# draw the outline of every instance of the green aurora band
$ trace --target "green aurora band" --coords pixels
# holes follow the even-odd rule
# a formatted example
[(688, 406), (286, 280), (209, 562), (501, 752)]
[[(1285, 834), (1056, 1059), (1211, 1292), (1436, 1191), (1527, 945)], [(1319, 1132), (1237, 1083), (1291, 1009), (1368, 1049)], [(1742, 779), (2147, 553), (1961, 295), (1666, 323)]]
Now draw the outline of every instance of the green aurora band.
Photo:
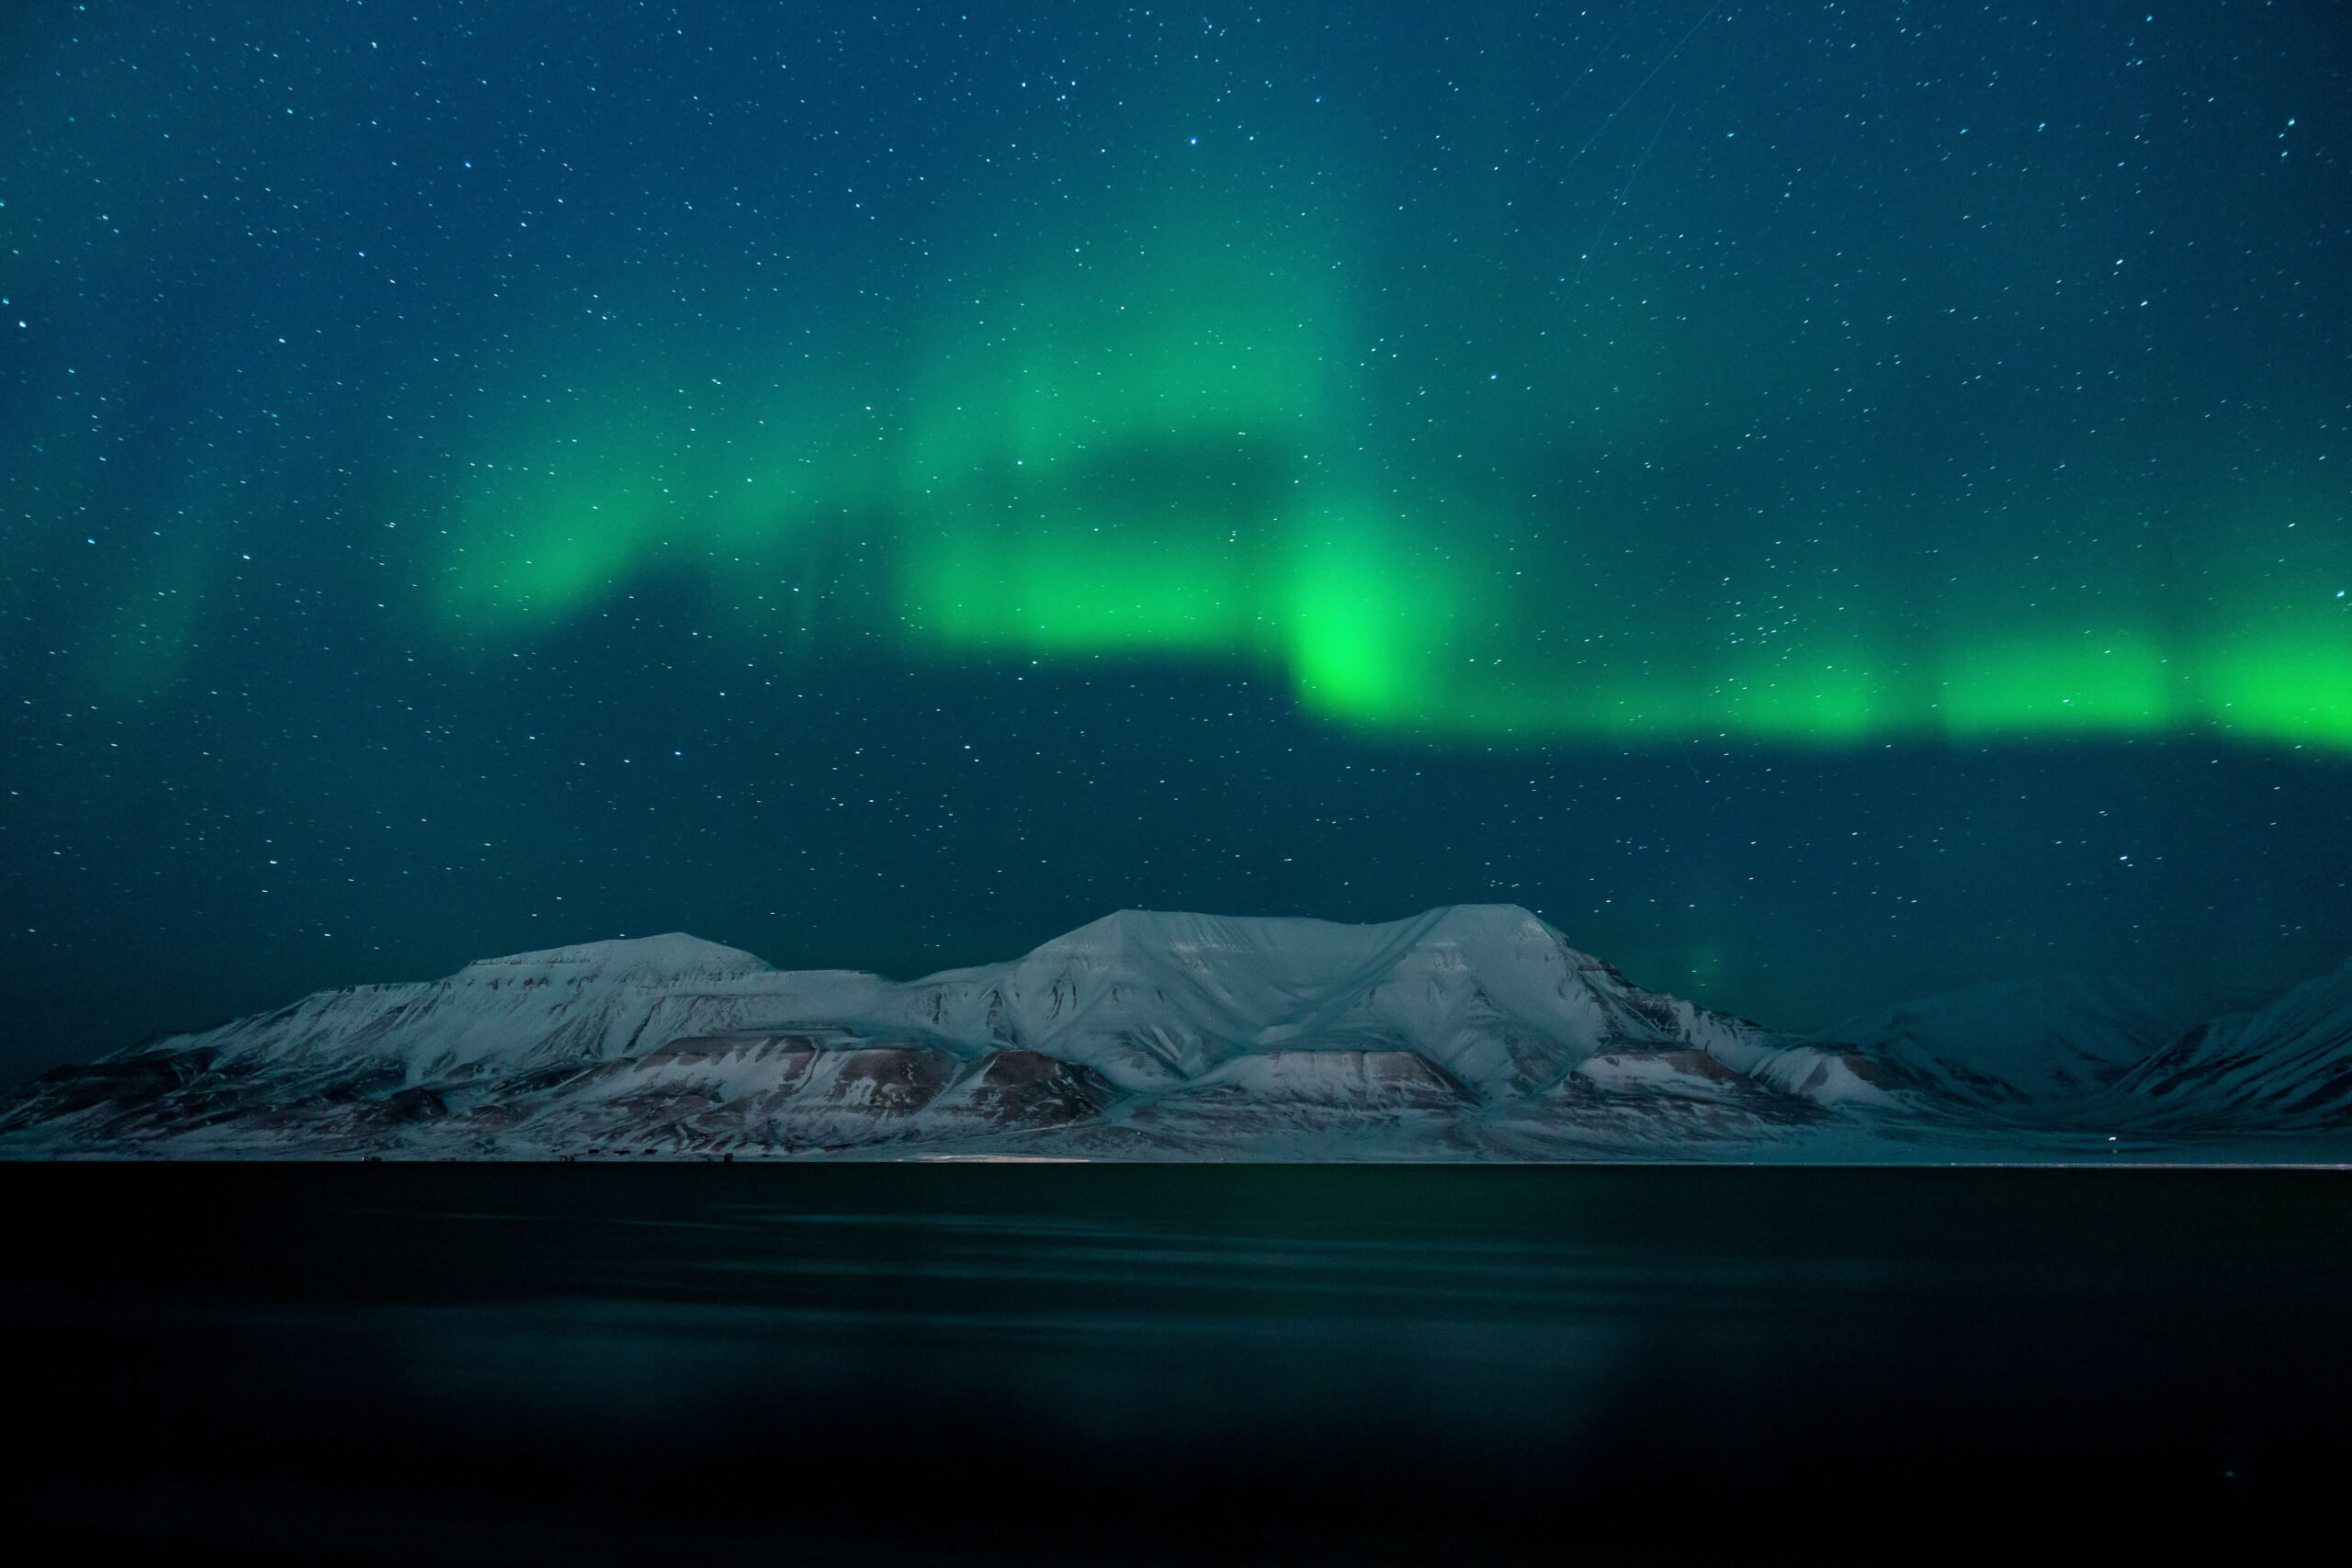
[[(956, 661), (1218, 660), (1281, 676), (1307, 712), (1373, 736), (1440, 744), (1661, 743), (1717, 735), (1800, 747), (2209, 732), (2244, 742), (2352, 750), (2352, 558), (2341, 495), (2291, 483), (2149, 476), (2146, 440), (2098, 464), (2095, 443), (1987, 498), (1973, 477), (1857, 454), (1843, 478), (1827, 463), (1770, 468), (1768, 418), (1790, 416), (1781, 386), (1852, 376), (1844, 354), (1703, 277), (1646, 277), (1630, 250), (1571, 278), (1430, 283), (1398, 304), (1408, 257), (1355, 265), (1344, 214), (1312, 224), (1235, 197), (1209, 172), (1125, 214), (1109, 244), (1077, 224), (1033, 235), (1019, 259), (917, 310), (842, 316), (830, 351), (783, 316), (694, 346), (550, 359), (548, 381), (590, 389), (485, 442), (440, 564), (439, 625), (459, 641), (504, 647), (600, 609), (651, 572), (700, 578), (717, 632), (783, 654), (826, 637), (879, 637), (901, 658)], [(881, 372), (873, 342), (909, 341)], [(1812, 440), (1847, 415), (1812, 415)]]
[[(2245, 740), (2352, 748), (2352, 620), (2324, 582), (2348, 575), (2341, 559), (2308, 560), (2283, 582), (2259, 564), (2196, 581), (2195, 597), (2150, 595), (2131, 613), (2087, 593), (1956, 628), (1923, 644), (1855, 603), (1822, 607), (1815, 624), (1731, 634), (1631, 581), (1588, 581), (1550, 613), (1485, 534), (1457, 535), (1371, 487), (1332, 480), (1331, 436), (1313, 397), (1314, 364), (1290, 343), (1206, 314), (1188, 323), (1140, 323), (1134, 342), (1074, 345), (1051, 333), (944, 405), (921, 409), (899, 434), (761, 446), (765, 423), (673, 453), (605, 441), (478, 491), (447, 573), (450, 615), (509, 637), (579, 615), (662, 564), (698, 567), (751, 637), (807, 621), (791, 601), (827, 591), (807, 566), (861, 534), (887, 558), (876, 624), (915, 656), (1030, 661), (1104, 656), (1242, 661), (1283, 671), (1308, 711), (1369, 731), (1441, 740), (1667, 740), (1716, 734), (1825, 747), (1936, 735), (1961, 741), (2058, 735), (2150, 735), (2201, 727)], [(2288, 534), (2323, 544), (2324, 511), (2281, 502)]]

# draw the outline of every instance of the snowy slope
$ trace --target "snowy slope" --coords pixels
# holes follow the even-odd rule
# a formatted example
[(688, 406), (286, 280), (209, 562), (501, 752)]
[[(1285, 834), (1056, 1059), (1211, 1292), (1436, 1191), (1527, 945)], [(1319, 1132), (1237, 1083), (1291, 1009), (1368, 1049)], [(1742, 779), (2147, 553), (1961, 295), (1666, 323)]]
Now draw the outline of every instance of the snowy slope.
[(899, 987), (869, 1020), (876, 1029), (924, 1032), (967, 1046), (1023, 1046), (1088, 1066), (1127, 1090), (1151, 1089), (1197, 1078), (1237, 1056), (1273, 1050), (1411, 1050), (1484, 1095), (1509, 1093), (1554, 1082), (1592, 1052), (1621, 1043), (1701, 1044), (1762, 1034), (1755, 1028), (1633, 987), (1601, 961), (1572, 950), (1558, 931), (1516, 906), (1443, 908), (1407, 920), (1359, 927), (1316, 920), (1120, 911), (1056, 940), (1009, 964), (937, 975)]
[(289, 1068), (367, 1059), (401, 1069), (408, 1082), (487, 1066), (512, 1071), (553, 1061), (625, 1056), (647, 1032), (667, 1020), (683, 1028), (717, 1021), (729, 1002), (776, 974), (752, 954), (674, 933), (648, 939), (598, 942), (480, 961), (441, 981), (353, 987), (313, 995), (287, 1008), (164, 1043), (174, 1049), (208, 1050), (222, 1060)]
[(2352, 959), (2333, 972), (2303, 983), (2261, 1009), (2226, 1015), (2199, 1025), (2136, 1067), (2118, 1085), (2124, 1096), (2161, 1120), (2286, 1127), (2335, 1126), (2352, 1121)]
[(2177, 1004), (2117, 980), (2044, 979), (1992, 983), (1916, 1001), (1848, 1021), (1828, 1033), (1887, 1069), (1891, 1078), (1954, 1103), (2014, 1110), (2054, 1110), (2095, 1097), (2173, 1040), (2190, 1021)]

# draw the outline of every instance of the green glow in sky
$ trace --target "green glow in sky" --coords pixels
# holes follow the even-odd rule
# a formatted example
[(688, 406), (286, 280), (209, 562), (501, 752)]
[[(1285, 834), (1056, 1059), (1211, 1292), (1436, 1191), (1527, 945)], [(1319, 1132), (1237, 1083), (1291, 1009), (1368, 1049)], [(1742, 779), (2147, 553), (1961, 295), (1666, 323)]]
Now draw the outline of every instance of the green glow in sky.
[(1114, 334), (1071, 348), (1064, 378), (1050, 349), (1012, 360), (868, 444), (779, 438), (763, 419), (722, 418), (703, 451), (580, 447), (485, 475), (445, 564), (443, 605), (453, 626), (524, 637), (607, 602), (645, 571), (682, 565), (732, 591), (771, 580), (783, 604), (795, 543), (860, 529), (893, 561), (880, 627), (918, 658), (1026, 660), (1120, 657), (1232, 662), (1282, 671), (1305, 709), (1351, 728), (1442, 742), (1670, 741), (1705, 734), (1827, 748), (1931, 736), (1969, 742), (2026, 737), (2146, 736), (2204, 728), (2248, 740), (2352, 748), (2352, 615), (2317, 577), (2301, 604), (2276, 605), (2278, 583), (2247, 573), (2186, 608), (2160, 604), (2138, 619), (2076, 619), (2082, 601), (1990, 620), (1815, 604), (1789, 613), (1780, 634), (1745, 644), (1726, 635), (1718, 607), (1609, 570), (1570, 584), (1531, 583), (1496, 536), (1575, 528), (1532, 512), (1474, 531), (1344, 479), (1344, 427), (1308, 396), (1285, 410), (1281, 392), (1314, 383), (1303, 355), (1263, 368), (1202, 300), (1191, 343), (1217, 343), (1218, 366), (1166, 345), (1182, 334), (1153, 320), (1125, 350)]
[[(1098, 403), (1083, 440), (1043, 419), (1015, 418), (1006, 446), (949, 465), (936, 455), (969, 434), (921, 432), (908, 442), (929, 461), (899, 470), (886, 518), (893, 600), (877, 609), (889, 632), (917, 657), (1019, 660), (1118, 657), (1234, 661), (1283, 671), (1306, 710), (1365, 731), (1447, 741), (1594, 739), (1668, 742), (1704, 733), (1829, 748), (1927, 736), (1970, 742), (2023, 737), (2156, 735), (2199, 728), (2250, 740), (2352, 747), (2352, 621), (2331, 594), (2291, 612), (2165, 626), (2018, 616), (1985, 629), (1930, 622), (1931, 637), (1908, 637), (1890, 616), (1829, 613), (1748, 653), (1684, 607), (1626, 584), (1597, 618), (1588, 591), (1554, 616), (1485, 542), (1475, 547), (1369, 492), (1332, 499), (1305, 440), (1213, 435), (1207, 417), (1152, 428), (1170, 403), (1127, 387)], [(716, 463), (696, 469), (610, 465), (589, 479), (522, 484), (510, 527), (483, 527), (451, 562), (449, 605), (460, 615), (513, 626), (552, 625), (605, 600), (662, 560), (684, 562), (737, 587), (769, 571), (790, 541), (835, 527), (854, 508), (820, 484), (794, 495), (772, 481), (768, 512), (728, 492)]]
[[(1981, 472), (1939, 451), (1931, 423), (1913, 444), (1848, 434), (1853, 412), (1801, 411), (1787, 389), (1850, 374), (1792, 296), (1731, 297), (1633, 248), (1562, 276), (1505, 202), (1471, 212), (1468, 236), (1526, 265), (1464, 266), (1461, 234), (1424, 260), (1414, 235), (1367, 247), (1358, 214), (1316, 182), (1187, 145), (1185, 170), (1080, 216), (1044, 218), (1008, 248), (977, 243), (918, 305), (839, 305), (818, 335), (793, 311), (683, 331), (631, 351), (549, 348), (543, 408), (485, 423), (436, 569), (435, 616), (447, 636), (502, 646), (548, 633), (662, 573), (704, 583), (722, 633), (791, 658), (811, 607), (915, 660), (1004, 664), (1112, 659), (1230, 665), (1286, 681), (1302, 710), (1361, 733), (1442, 745), (1661, 744), (1718, 735), (1805, 748), (2206, 732), (2252, 742), (2352, 748), (2352, 553), (2343, 495), (2301, 480), (2253, 487), (2233, 477), (2224, 441), (2202, 471), (2156, 477), (2064, 444)], [(854, 556), (873, 570), (854, 601), (823, 564)], [(1564, 219), (1555, 243), (1590, 243)]]

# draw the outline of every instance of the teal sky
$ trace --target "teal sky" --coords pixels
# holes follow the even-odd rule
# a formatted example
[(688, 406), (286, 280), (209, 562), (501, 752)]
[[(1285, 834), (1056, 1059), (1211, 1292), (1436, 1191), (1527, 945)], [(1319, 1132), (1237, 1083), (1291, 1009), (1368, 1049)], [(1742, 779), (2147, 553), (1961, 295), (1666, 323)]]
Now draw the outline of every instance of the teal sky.
[(209, 5), (15, 8), (1, 25), (0, 656), (9, 672), (1, 957), (43, 1061), (312, 986), (443, 969), (479, 953), (676, 925), (788, 962), (907, 968), (1008, 953), (1118, 904), (1386, 919), (1439, 901), (1511, 897), (1654, 983), (1792, 1023), (1992, 975), (2104, 969), (2216, 995), (2287, 981), (2351, 947), (2352, 550), (2345, 32), (2325, 5), (1762, 6), (1286, 7)]

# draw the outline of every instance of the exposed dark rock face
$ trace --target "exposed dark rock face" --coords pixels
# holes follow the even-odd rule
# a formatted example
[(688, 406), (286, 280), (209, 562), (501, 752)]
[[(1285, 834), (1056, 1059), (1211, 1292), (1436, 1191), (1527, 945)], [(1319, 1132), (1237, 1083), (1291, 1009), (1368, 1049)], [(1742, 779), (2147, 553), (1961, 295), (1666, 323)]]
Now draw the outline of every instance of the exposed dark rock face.
[(1031, 1051), (1015, 1049), (1000, 1052), (985, 1059), (962, 1087), (963, 1104), (976, 1119), (996, 1129), (1017, 1129), (1067, 1126), (1099, 1115), (1118, 1095), (1117, 1089), (1091, 1068)]
[(383, 1102), (382, 1119), (390, 1126), (436, 1120), (447, 1114), (447, 1106), (442, 1096), (432, 1089), (419, 1086), (401, 1089)]
[(46, 1115), (62, 1115), (108, 1103), (124, 1108), (143, 1104), (175, 1089), (196, 1075), (166, 1058), (137, 1058), (56, 1067), (36, 1080)]

